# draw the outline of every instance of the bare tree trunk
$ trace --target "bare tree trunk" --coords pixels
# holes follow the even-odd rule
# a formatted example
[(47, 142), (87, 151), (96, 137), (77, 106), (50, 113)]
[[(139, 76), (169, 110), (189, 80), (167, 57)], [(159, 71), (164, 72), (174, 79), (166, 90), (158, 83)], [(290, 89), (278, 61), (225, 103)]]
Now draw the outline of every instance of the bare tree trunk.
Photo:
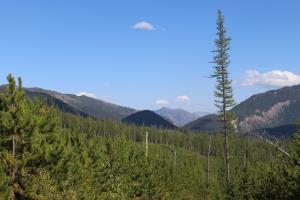
[(207, 179), (209, 184), (210, 178), (210, 162), (211, 148), (211, 140), (212, 140), (210, 135), (209, 139), (208, 152), (207, 167)]
[[(225, 141), (224, 148), (225, 152), (225, 156), (226, 172), (226, 179), (227, 189), (229, 189), (230, 179), (230, 173), (229, 156), (229, 152), (228, 135), (227, 124), (227, 120), (226, 113), (227, 115), (225, 104), (223, 106), (223, 125)], [(225, 94), (223, 89), (223, 102), (225, 102)]]
[(176, 166), (177, 162), (176, 164), (177, 160), (177, 155), (176, 148), (174, 148), (174, 166), (173, 166), (175, 171), (176, 167)]
[(226, 170), (226, 174), (227, 184), (227, 188), (229, 188), (230, 180), (230, 170), (229, 159), (228, 142), (228, 134), (226, 129), (225, 132), (225, 154)]
[[(12, 200), (16, 200), (17, 198), (16, 199), (16, 194), (14, 189), (15, 175), (15, 170), (13, 165), (12, 168), (12, 172), (11, 176), (12, 180), (13, 185), (12, 183), (12, 188), (11, 192)], [(14, 159), (16, 152), (15, 138), (15, 134), (13, 132), (12, 137), (12, 153)]]
[(286, 151), (275, 144), (269, 140), (253, 132), (249, 132), (249, 133), (262, 140), (268, 143), (283, 153), (288, 157), (291, 155)]
[[(289, 158), (290, 158), (290, 154), (286, 151), (275, 144), (269, 140), (265, 138), (264, 138), (261, 136), (253, 132), (249, 132), (248, 135), (249, 133), (264, 141), (268, 143), (280, 151), (284, 154)], [(299, 166), (300, 166), (300, 162), (298, 160), (294, 159), (293, 158), (294, 163)]]
[(146, 133), (146, 158), (148, 158), (148, 130)]
[(247, 155), (247, 151), (245, 151), (244, 156), (243, 168), (246, 169), (246, 163)]
[(15, 155), (15, 138), (13, 133), (12, 135), (12, 150), (13, 158)]

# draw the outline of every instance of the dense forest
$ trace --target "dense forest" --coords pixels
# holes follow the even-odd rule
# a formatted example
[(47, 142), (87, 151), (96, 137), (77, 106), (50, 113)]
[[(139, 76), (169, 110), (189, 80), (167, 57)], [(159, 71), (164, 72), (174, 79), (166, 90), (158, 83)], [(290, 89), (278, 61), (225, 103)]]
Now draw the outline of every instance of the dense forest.
[(183, 130), (165, 130), (124, 124), (120, 122), (98, 120), (64, 113), (46, 105), (39, 99), (31, 100), (24, 95), (20, 78), (17, 86), (13, 77), (9, 74), (7, 83), (0, 96), (0, 129), (1, 133), (0, 148), (0, 199), (7, 199), (300, 199), (300, 131), (296, 133), (293, 141), (282, 141), (281, 145), (290, 153), (288, 157), (272, 146), (254, 137), (235, 133), (230, 133), (230, 159), (231, 167), (230, 186), (229, 190), (224, 189), (226, 184), (224, 158), (223, 135), (194, 132), (190, 132)]

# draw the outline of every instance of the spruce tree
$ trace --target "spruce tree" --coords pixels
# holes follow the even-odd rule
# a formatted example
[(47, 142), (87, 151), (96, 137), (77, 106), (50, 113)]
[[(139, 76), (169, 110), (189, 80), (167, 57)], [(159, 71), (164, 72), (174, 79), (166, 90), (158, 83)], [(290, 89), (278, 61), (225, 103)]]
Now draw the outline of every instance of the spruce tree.
[(219, 115), (221, 120), (223, 124), (223, 131), (225, 139), (224, 146), (225, 155), (226, 171), (226, 176), (227, 190), (229, 187), (230, 179), (229, 156), (228, 145), (229, 147), (228, 135), (231, 129), (231, 123), (232, 117), (228, 111), (228, 110), (235, 105), (231, 83), (233, 82), (229, 79), (229, 75), (228, 68), (230, 63), (228, 50), (230, 49), (230, 38), (226, 36), (226, 30), (224, 26), (224, 17), (219, 9), (218, 11), (217, 28), (217, 37), (215, 43), (216, 49), (212, 52), (215, 54), (213, 58), (214, 70), (213, 74), (211, 76), (212, 78), (216, 78), (216, 89), (214, 94), (216, 98), (215, 100), (215, 104), (218, 109)]

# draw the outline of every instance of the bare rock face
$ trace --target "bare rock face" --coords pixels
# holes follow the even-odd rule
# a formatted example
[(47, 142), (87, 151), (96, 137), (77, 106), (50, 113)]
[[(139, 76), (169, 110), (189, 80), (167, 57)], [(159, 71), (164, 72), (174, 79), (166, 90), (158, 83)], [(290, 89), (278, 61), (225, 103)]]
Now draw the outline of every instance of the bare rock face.
[(238, 132), (238, 119), (233, 120), (231, 122), (231, 126), (232, 126), (234, 131), (237, 132)]
[(275, 127), (276, 125), (280, 123), (281, 118), (285, 112), (285, 108), (287, 108), (290, 104), (290, 100), (286, 100), (288, 101), (280, 102), (274, 105), (269, 109), (266, 111), (261, 111), (257, 109), (255, 110), (255, 114), (248, 116), (243, 120), (239, 122), (239, 129), (243, 131), (244, 132), (246, 132), (258, 129)]

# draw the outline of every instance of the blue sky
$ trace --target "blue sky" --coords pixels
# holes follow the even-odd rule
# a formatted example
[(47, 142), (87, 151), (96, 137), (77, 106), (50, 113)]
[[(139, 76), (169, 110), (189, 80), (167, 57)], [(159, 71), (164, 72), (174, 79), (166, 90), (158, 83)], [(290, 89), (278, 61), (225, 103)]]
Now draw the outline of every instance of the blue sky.
[(256, 93), (288, 85), (300, 84), (300, 61), (299, 56), (300, 36), (300, 2), (296, 0), (191, 0), (85, 0), (48, 0), (23, 0), (0, 1), (0, 83), (4, 84), (7, 73), (22, 77), (26, 87), (37, 87), (75, 94), (80, 92), (91, 93), (97, 97), (111, 102), (140, 109), (156, 109), (162, 106), (185, 109), (191, 111), (215, 111), (213, 102), (214, 80), (207, 78), (212, 72), (211, 64), (216, 28), (216, 11), (220, 8), (225, 16), (225, 24), (232, 39), (231, 48), (231, 62), (230, 70), (234, 85), (234, 92), (237, 103)]

